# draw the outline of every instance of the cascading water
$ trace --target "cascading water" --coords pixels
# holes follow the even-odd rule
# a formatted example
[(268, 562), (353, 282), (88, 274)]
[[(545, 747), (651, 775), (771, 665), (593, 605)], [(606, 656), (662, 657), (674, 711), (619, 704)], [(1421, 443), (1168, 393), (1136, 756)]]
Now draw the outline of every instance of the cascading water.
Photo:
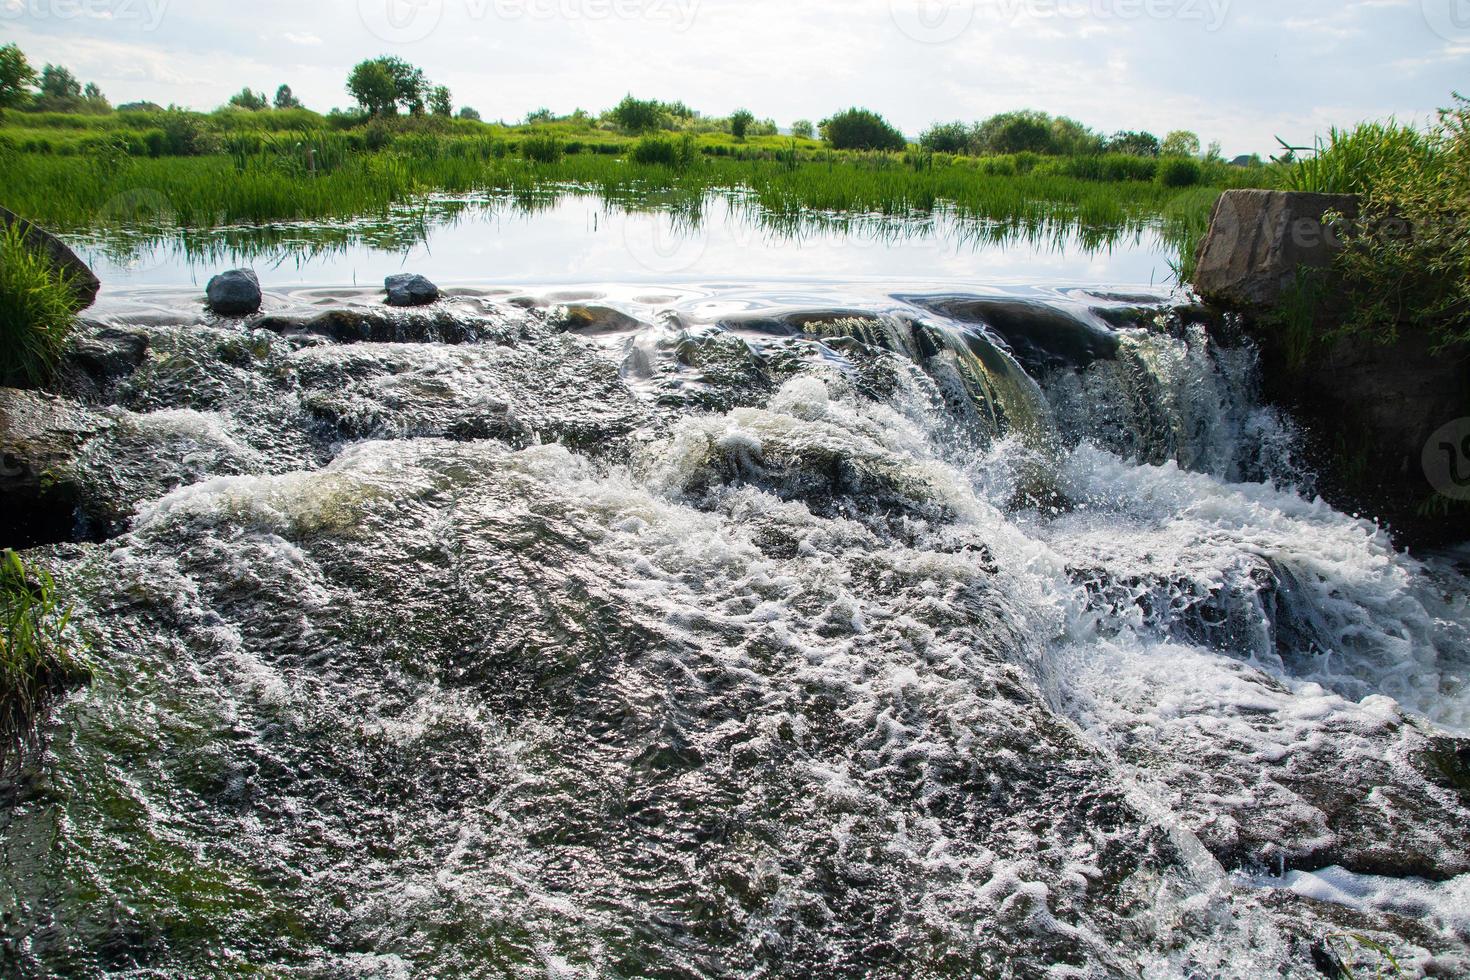
[(1470, 971), (1470, 751), (1470, 586), (1456, 561), (1399, 555), (1381, 530), (1313, 499), (1289, 422), (1257, 403), (1251, 351), (1137, 298), (1094, 295), (812, 297), (730, 289), (650, 295), (612, 290), (544, 296), (465, 290), (430, 314), (389, 314), (347, 294), (294, 296), (297, 306), (248, 324), (206, 322), (171, 300), (121, 299), (93, 325), (73, 373), (75, 454), (60, 465), (81, 543), (40, 549), (72, 595), (96, 675), (58, 711), (46, 758), (8, 788), (4, 827), (4, 968), (25, 976), (1075, 976), (1303, 976), (1378, 963), (1380, 943), (1409, 971)]

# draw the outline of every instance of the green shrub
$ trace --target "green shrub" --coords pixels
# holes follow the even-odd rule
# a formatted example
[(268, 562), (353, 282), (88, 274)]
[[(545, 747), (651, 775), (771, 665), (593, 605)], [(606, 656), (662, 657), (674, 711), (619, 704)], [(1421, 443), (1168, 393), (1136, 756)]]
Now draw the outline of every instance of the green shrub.
[(686, 134), (681, 137), (673, 138), (665, 136), (644, 136), (634, 145), (630, 155), (633, 162), (644, 165), (657, 165), (669, 167), (676, 170), (685, 170), (696, 160), (696, 143), (693, 137)]
[(72, 277), (56, 272), (48, 256), (29, 247), (21, 223), (17, 222), (5, 229), (0, 237), (0, 383), (35, 387), (48, 380), (67, 344), (76, 322), (74, 283)]
[(906, 148), (907, 142), (903, 135), (879, 115), (866, 109), (852, 108), (836, 114), (821, 123), (821, 132), (824, 139), (835, 149), (878, 150), (901, 151)]
[(1203, 168), (1197, 160), (1180, 157), (1164, 158), (1158, 162), (1156, 179), (1163, 187), (1174, 188), (1192, 187), (1201, 183), (1203, 176)]
[(1409, 131), (1401, 127), (1362, 127), (1350, 134), (1335, 134), (1314, 168), (1297, 168), (1297, 179), (1308, 173), (1318, 186), (1357, 189), (1360, 195), (1360, 216), (1335, 264), (1345, 281), (1349, 316), (1344, 328), (1391, 340), (1402, 323), (1426, 331), (1439, 347), (1470, 342), (1470, 238), (1466, 224), (1470, 219), (1470, 101), (1456, 94), (1454, 107), (1441, 111), (1439, 124), (1428, 132)]
[(78, 648), (68, 635), (73, 608), (61, 606), (53, 577), (46, 570), (26, 565), (14, 551), (0, 552), (0, 668), (0, 772), (17, 770), (40, 743), (39, 727), (60, 694), (68, 687), (85, 682), (89, 673)]
[(1363, 194), (1372, 192), (1378, 179), (1408, 168), (1420, 168), (1434, 149), (1431, 135), (1391, 121), (1387, 123), (1364, 123), (1351, 130), (1330, 129), (1327, 141), (1318, 140), (1315, 155), (1296, 162), (1286, 174), (1285, 185), (1288, 190), (1323, 193)]
[(520, 150), (523, 158), (537, 163), (555, 164), (560, 162), (563, 158), (565, 151), (562, 142), (554, 137), (544, 136), (533, 136), (527, 138), (520, 143)]

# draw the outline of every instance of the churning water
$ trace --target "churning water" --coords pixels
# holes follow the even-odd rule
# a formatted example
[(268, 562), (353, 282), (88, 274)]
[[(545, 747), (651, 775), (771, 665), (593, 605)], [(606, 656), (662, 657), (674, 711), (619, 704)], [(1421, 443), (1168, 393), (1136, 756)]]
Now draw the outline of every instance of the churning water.
[(1340, 963), (1372, 970), (1388, 946), (1405, 972), (1470, 971), (1470, 764), (1460, 735), (1470, 729), (1470, 584), (1453, 557), (1407, 557), (1375, 526), (1316, 500), (1289, 421), (1258, 402), (1251, 348), (1156, 297), (1073, 291), (980, 292), (729, 286), (538, 293), (465, 288), (429, 312), (387, 314), (371, 297), (323, 289), (276, 297), (257, 322), (214, 322), (177, 296), (115, 296), (89, 329), (90, 366), (74, 372), (88, 437), (74, 461), (79, 539), (44, 551), (75, 597), (97, 675), (58, 712), (45, 764), (19, 783), (3, 820), (5, 968), (34, 976), (577, 977), (1313, 976)]

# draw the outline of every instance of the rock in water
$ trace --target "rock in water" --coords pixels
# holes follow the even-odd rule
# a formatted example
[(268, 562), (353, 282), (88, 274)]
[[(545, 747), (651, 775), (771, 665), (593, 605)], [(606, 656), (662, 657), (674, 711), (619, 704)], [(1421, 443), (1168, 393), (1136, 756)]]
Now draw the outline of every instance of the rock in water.
[(223, 316), (245, 316), (258, 312), (262, 301), (261, 289), (254, 271), (246, 269), (237, 269), (222, 273), (212, 278), (207, 286), (208, 305), (213, 312)]
[(1250, 190), (1226, 190), (1215, 206), (1209, 231), (1199, 247), (1193, 285), (1197, 293), (1209, 303), (1228, 309), (1273, 309), (1297, 282), (1299, 269), (1328, 269), (1341, 246), (1339, 233), (1328, 216), (1335, 213), (1354, 220), (1359, 213), (1356, 196)]
[(427, 305), (438, 300), (441, 293), (436, 285), (421, 275), (411, 274), (399, 274), (385, 278), (388, 306), (407, 307)]
[(0, 223), (7, 228), (16, 223), (21, 225), (27, 243), (33, 248), (47, 255), (57, 271), (71, 276), (78, 310), (85, 309), (93, 304), (100, 289), (100, 281), (90, 269), (71, 249), (58, 239), (38, 226), (6, 209), (0, 207)]

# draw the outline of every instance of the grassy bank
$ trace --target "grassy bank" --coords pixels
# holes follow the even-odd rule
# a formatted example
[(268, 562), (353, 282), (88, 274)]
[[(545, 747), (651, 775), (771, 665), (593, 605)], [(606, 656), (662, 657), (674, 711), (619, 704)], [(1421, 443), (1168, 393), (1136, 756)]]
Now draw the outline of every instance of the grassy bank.
[[(315, 121), (299, 109), (277, 113), (135, 114), (89, 117), (36, 114), (9, 116), (0, 132), (0, 203), (57, 230), (76, 233), (116, 230), (177, 233), (280, 222), (331, 222), (378, 215), (431, 194), (496, 195), (530, 211), (564, 194), (597, 196), (612, 208), (668, 211), (698, 218), (711, 195), (724, 194), (767, 229), (796, 234), (808, 220), (853, 214), (918, 221), (942, 212), (969, 226), (978, 240), (1035, 239), (1064, 227), (1094, 247), (1149, 227), (1160, 228), (1186, 259), (1221, 188), (1260, 185), (1271, 171), (1113, 154), (1069, 158), (1023, 154), (982, 157), (936, 153), (833, 151), (817, 141), (764, 136), (738, 141), (726, 133), (644, 135), (638, 138), (564, 123), (506, 128), (467, 120), (403, 120), (348, 129), (291, 127)], [(134, 116), (193, 129), (164, 139), (164, 146), (189, 146), (207, 153), (151, 153), (160, 140), (119, 124)], [(55, 133), (50, 149), (26, 149), (32, 133)]]
[(88, 675), (78, 647), (69, 632), (72, 610), (61, 603), (53, 577), (44, 569), (26, 564), (14, 551), (0, 551), (0, 775), (17, 769), (39, 745), (39, 727), (61, 693), (68, 687), (84, 681)]

